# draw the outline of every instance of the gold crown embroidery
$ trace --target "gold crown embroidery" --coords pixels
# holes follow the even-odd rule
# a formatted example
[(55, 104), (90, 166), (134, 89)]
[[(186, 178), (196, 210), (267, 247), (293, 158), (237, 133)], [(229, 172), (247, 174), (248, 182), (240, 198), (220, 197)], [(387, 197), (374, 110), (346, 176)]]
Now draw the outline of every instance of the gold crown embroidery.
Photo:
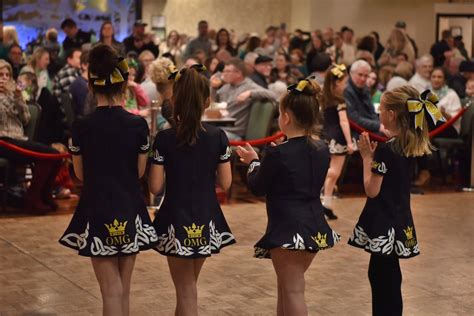
[(326, 248), (328, 247), (327, 240), (327, 234), (321, 234), (319, 231), (316, 236), (315, 236), (311, 238), (315, 241), (319, 248)]
[(128, 221), (123, 222), (119, 222), (116, 218), (113, 223), (109, 225), (108, 224), (104, 224), (108, 230), (110, 236), (117, 236), (124, 235), (125, 233), (125, 228), (127, 224)]
[(197, 226), (194, 222), (192, 225), (188, 227), (184, 226), (183, 227), (187, 233), (189, 239), (190, 238), (201, 238), (202, 236), (202, 232), (205, 225)]
[(407, 240), (413, 239), (413, 227), (409, 226), (408, 225), (407, 229), (403, 229), (404, 232), (406, 236)]

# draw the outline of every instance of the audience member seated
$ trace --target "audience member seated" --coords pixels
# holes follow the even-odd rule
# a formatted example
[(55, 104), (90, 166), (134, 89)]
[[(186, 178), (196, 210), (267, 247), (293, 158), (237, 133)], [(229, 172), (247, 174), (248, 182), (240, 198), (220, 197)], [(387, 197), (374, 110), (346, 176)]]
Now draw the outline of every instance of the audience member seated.
[[(449, 88), (446, 84), (446, 71), (440, 67), (433, 68), (431, 75), (431, 82), (428, 88), (437, 95), (439, 101), (437, 105), (446, 120), (448, 120), (461, 110), (461, 102), (455, 91)], [(427, 156), (417, 157), (416, 161), (418, 166), (418, 175), (413, 184), (418, 187), (425, 185), (429, 180), (431, 176), (429, 169), (428, 158)], [(454, 124), (446, 129), (434, 138), (457, 138), (460, 130), (460, 120), (457, 120)], [(430, 129), (434, 129), (436, 127), (429, 124)], [(438, 127), (446, 123), (442, 123), (435, 126)]]
[(366, 84), (370, 91), (372, 98), (372, 104), (375, 106), (380, 104), (380, 101), (382, 93), (380, 89), (379, 88), (379, 84), (377, 72), (371, 71), (368, 76), (366, 82)]
[(261, 55), (256, 58), (254, 66), (254, 71), (249, 77), (250, 79), (260, 86), (266, 89), (268, 89), (268, 84), (270, 79), (270, 75), (272, 70), (272, 65), (273, 59), (270, 57)]
[(434, 44), (432, 46), (430, 50), (431, 55), (433, 56), (434, 62), (434, 66), (437, 67), (443, 66), (445, 61), (446, 57), (451, 55), (451, 47), (454, 46), (453, 39), (452, 35), (450, 30), (444, 30), (442, 33), (442, 39)]
[(20, 72), (20, 74), (23, 72), (32, 72), (36, 74), (38, 81), (38, 85), (39, 89), (46, 88), (52, 93), (53, 91), (52, 84), (47, 68), (50, 62), (50, 55), (48, 51), (44, 48), (39, 47), (35, 49), (35, 50), (28, 63)]
[(326, 53), (328, 53), (330, 56), (333, 62), (337, 64), (342, 64), (343, 62), (343, 52), (342, 47), (344, 44), (342, 37), (342, 35), (340, 32), (336, 32), (333, 39), (333, 44), (331, 47), (327, 48)]
[(327, 28), (324, 28), (321, 35), (322, 37), (323, 43), (325, 47), (329, 47), (333, 45), (334, 30), (330, 27), (325, 27)]
[(306, 58), (307, 68), (311, 70), (311, 62), (316, 55), (320, 53), (324, 53), (326, 50), (326, 48), (321, 37), (315, 32), (312, 32), (311, 37), (311, 41), (309, 49), (307, 53)]
[(289, 48), (291, 52), (294, 49), (298, 49), (302, 51), (306, 51), (307, 46), (311, 40), (311, 33), (309, 32), (305, 32), (300, 29), (296, 29), (293, 34), (293, 36), (290, 41), (290, 45)]
[(150, 35), (145, 34), (145, 26), (148, 25), (141, 20), (137, 20), (134, 24), (132, 34), (128, 37), (123, 40), (123, 45), (124, 43), (126, 53), (133, 51), (138, 55), (144, 50), (148, 50), (152, 52), (155, 58), (159, 56), (159, 51), (158, 47), (154, 44)]
[(354, 34), (353, 30), (347, 27), (348, 26), (343, 26), (340, 31), (343, 43), (342, 44), (341, 48), (342, 56), (340, 60), (340, 63), (342, 63), (346, 65), (350, 65), (354, 62), (355, 58), (356, 49), (352, 42)]
[(403, 32), (403, 33), (411, 45), (413, 49), (415, 58), (418, 58), (418, 48), (414, 39), (407, 33), (406, 28), (407, 26), (405, 22), (403, 21), (397, 21), (395, 25), (395, 29), (396, 28)]
[(99, 33), (99, 39), (98, 43), (100, 43), (108, 45), (112, 47), (118, 52), (120, 56), (125, 56), (126, 53), (124, 44), (120, 42), (115, 39), (115, 32), (114, 27), (111, 21), (104, 21), (101, 26)]
[(74, 48), (66, 52), (66, 64), (58, 73), (54, 79), (53, 84), (53, 92), (60, 103), (61, 101), (61, 95), (64, 93), (68, 93), (70, 85), (73, 83), (80, 74), (81, 65), (80, 58), (82, 53), (80, 49)]
[(256, 54), (256, 49), (260, 47), (261, 45), (261, 40), (258, 34), (259, 33), (251, 33), (245, 42), (246, 42), (245, 48), (239, 51), (239, 58), (243, 60), (244, 58), (245, 60), (246, 55), (251, 52), (255, 52)]
[(171, 100), (173, 93), (173, 82), (168, 79), (169, 76), (176, 68), (172, 61), (167, 58), (162, 57), (157, 59), (151, 63), (149, 72), (150, 78), (155, 85), (158, 93), (159, 93), (159, 99), (161, 102), (161, 112), (157, 118), (157, 129), (161, 130), (168, 127), (172, 125), (173, 117), (173, 111), (172, 107)]
[(307, 77), (308, 75), (308, 70), (305, 62), (305, 58), (302, 50), (298, 49), (292, 49), (290, 53), (290, 62), (291, 66), (297, 69), (302, 75), (302, 77)]
[(349, 118), (362, 127), (372, 132), (379, 132), (389, 136), (388, 132), (380, 122), (378, 117), (372, 104), (372, 97), (369, 89), (366, 84), (368, 76), (371, 71), (371, 67), (366, 61), (358, 60), (353, 63), (350, 69), (350, 77), (348, 81), (348, 84), (344, 92), (344, 96), (347, 107), (347, 113)]
[(172, 60), (178, 67), (182, 65), (183, 62), (182, 57), (183, 51), (182, 47), (182, 43), (180, 35), (175, 29), (169, 32), (165, 42), (164, 40), (159, 47), (160, 57), (166, 57)]
[(271, 71), (270, 77), (270, 81), (273, 83), (277, 81), (280, 81), (286, 84), (287, 86), (296, 83), (300, 79), (302, 79), (303, 75), (298, 69), (290, 64), (290, 57), (286, 54), (280, 53), (275, 54), (275, 67)]
[(58, 41), (58, 31), (54, 28), (49, 28), (46, 32), (45, 37), (43, 42), (43, 46), (49, 53), (50, 61), (47, 68), (48, 72), (50, 78), (54, 78), (59, 71), (64, 65), (63, 61), (60, 57), (62, 54), (61, 49), (62, 51), (62, 47)]
[(378, 61), (379, 65), (387, 65), (385, 64), (397, 65), (398, 60), (397, 57), (402, 53), (406, 54), (409, 62), (413, 62), (415, 59), (415, 53), (411, 43), (403, 32), (398, 28), (394, 28), (391, 32), (384, 52)]
[[(461, 108), (461, 101), (459, 97), (454, 90), (448, 87), (446, 83), (447, 74), (445, 69), (440, 67), (435, 67), (431, 74), (431, 83), (429, 89), (440, 99), (437, 105), (444, 117), (448, 120), (453, 116), (458, 113)], [(444, 136), (439, 137), (457, 137), (460, 130), (460, 121), (462, 120), (457, 120), (451, 128), (449, 128), (442, 133)]]
[(413, 86), (416, 89), (421, 93), (429, 88), (430, 83), (431, 73), (433, 69), (433, 57), (428, 54), (422, 56), (416, 60), (416, 72), (414, 76), (409, 80), (409, 85)]
[(215, 39), (216, 47), (217, 47), (213, 54), (217, 55), (220, 51), (226, 51), (230, 56), (234, 57), (237, 55), (237, 51), (233, 46), (231, 41), (230, 34), (227, 29), (223, 28), (221, 28), (217, 33)]
[(393, 65), (388, 65), (388, 64), (379, 68), (378, 72), (378, 76), (379, 88), (383, 93), (385, 91), (388, 83), (392, 77), (393, 77), (395, 68)]
[(124, 108), (128, 111), (137, 115), (145, 117), (149, 115), (150, 111), (149, 107), (150, 101), (144, 90), (142, 89), (140, 85), (135, 82), (135, 77), (137, 72), (138, 64), (135, 60), (129, 60), (129, 68), (128, 83), (125, 95), (125, 99)]
[(92, 33), (85, 32), (78, 28), (76, 23), (73, 19), (67, 18), (61, 23), (61, 28), (67, 36), (65, 38), (62, 45), (64, 53), (74, 48), (78, 49), (82, 49), (82, 45), (92, 42)]
[(38, 89), (37, 78), (35, 74), (31, 72), (24, 72), (18, 76), (18, 84), (22, 90), (22, 97), (27, 104), (34, 103), (38, 104), (41, 108), (41, 113), (40, 120), (38, 124), (36, 139), (39, 142), (49, 145), (66, 141), (66, 127), (64, 123), (65, 116), (57, 99), (46, 88)]
[(21, 69), (26, 65), (23, 61), (23, 52), (21, 48), (18, 44), (13, 44), (9, 47), (8, 56), (8, 61), (12, 67), (13, 73), (13, 79), (15, 80), (17, 79)]
[[(0, 60), (0, 114), (0, 139), (13, 145), (29, 150), (45, 153), (57, 153), (56, 150), (46, 145), (29, 140), (24, 133), (24, 126), (27, 125), (30, 119), (30, 113), (28, 107), (23, 99), (21, 91), (12, 79), (12, 70), (10, 65), (4, 60)], [(54, 180), (60, 166), (60, 161), (48, 160), (39, 160), (36, 158), (21, 155), (14, 151), (0, 146), (0, 157), (8, 159), (13, 166), (12, 170), (16, 170), (19, 166), (31, 163), (34, 163), (32, 181), (25, 198), (25, 203), (24, 207), (28, 210), (44, 212), (56, 208), (56, 205), (52, 198), (52, 188)]]
[(448, 86), (454, 90), (455, 90), (458, 95), (461, 99), (466, 97), (466, 84), (468, 80), (474, 79), (474, 61), (468, 60), (466, 61), (462, 61), (459, 66), (459, 73), (455, 75), (448, 80)]
[(216, 87), (212, 86), (212, 77), (211, 80), (211, 94), (214, 101), (219, 102), (226, 102), (228, 111), (230, 116), (237, 119), (233, 127), (222, 127), (230, 140), (239, 140), (244, 138), (249, 118), (251, 104), (256, 100), (267, 99), (272, 101), (276, 101), (276, 95), (272, 92), (261, 87), (250, 79), (246, 77), (246, 68), (244, 62), (236, 57), (227, 62), (223, 72), (223, 79), (225, 83), (220, 89), (216, 91)]
[(81, 54), (80, 61), (81, 75), (76, 78), (69, 87), (69, 91), (71, 95), (74, 114), (75, 114), (75, 118), (79, 118), (92, 112), (96, 105), (96, 101), (91, 92), (89, 92), (88, 83), (88, 65), (89, 51), (85, 51)]
[(208, 28), (208, 22), (203, 20), (198, 23), (198, 36), (189, 42), (186, 47), (185, 51), (183, 55), (184, 59), (194, 56), (198, 50), (202, 50), (205, 54), (205, 59), (211, 55), (212, 51), (212, 44), (210, 40), (208, 34), (209, 29)]
[(139, 63), (143, 68), (144, 73), (143, 80), (139, 80), (135, 79), (135, 82), (139, 83), (141, 87), (145, 92), (149, 100), (158, 100), (158, 94), (155, 85), (150, 78), (149, 73), (150, 64), (156, 59), (150, 51), (146, 50), (141, 52), (137, 59)]
[(247, 71), (247, 75), (249, 76), (255, 71), (254, 66), (255, 68), (255, 62), (259, 55), (257, 53), (253, 52), (250, 52), (246, 54), (244, 59), (243, 60), (245, 64)]
[(323, 87), (326, 74), (328, 70), (331, 65), (331, 60), (330, 56), (326, 53), (323, 52), (318, 54), (314, 56), (311, 62), (311, 67), (309, 68), (310, 72), (310, 76), (312, 76), (320, 86), (321, 87)]
[[(2, 54), (1, 58), (8, 58), (8, 51), (11, 45), (15, 45), (13, 44), (20, 45), (17, 31), (15, 26), (11, 25), (5, 25), (7, 26), (3, 26), (3, 40), (2, 40), (5, 50)], [(1, 28), (1, 23), (0, 26)]]
[(412, 64), (406, 61), (405, 61), (398, 63), (394, 71), (394, 75), (389, 81), (387, 84), (386, 90), (389, 91), (394, 89), (408, 84), (408, 80), (413, 76), (413, 68)]
[(381, 56), (383, 53), (385, 49), (385, 47), (381, 44), (380, 39), (379, 33), (375, 31), (373, 31), (369, 34), (375, 39), (376, 43), (376, 48), (374, 54), (375, 61), (378, 62), (378, 60)]

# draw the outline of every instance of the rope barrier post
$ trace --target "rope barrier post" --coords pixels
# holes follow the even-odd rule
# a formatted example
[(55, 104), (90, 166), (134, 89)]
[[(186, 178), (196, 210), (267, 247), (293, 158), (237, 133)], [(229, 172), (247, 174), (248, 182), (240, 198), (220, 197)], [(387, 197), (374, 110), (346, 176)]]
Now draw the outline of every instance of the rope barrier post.
[(472, 124), (471, 129), (471, 152), (470, 171), (470, 176), (469, 187), (467, 187), (463, 188), (463, 191), (466, 192), (474, 192), (474, 120), (470, 123)]

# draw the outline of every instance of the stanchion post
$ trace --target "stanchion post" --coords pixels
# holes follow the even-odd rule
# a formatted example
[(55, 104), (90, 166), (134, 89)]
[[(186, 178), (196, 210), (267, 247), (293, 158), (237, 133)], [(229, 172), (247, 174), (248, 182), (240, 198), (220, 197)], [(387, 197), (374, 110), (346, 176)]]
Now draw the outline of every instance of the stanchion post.
[[(474, 118), (471, 122), (471, 135), (470, 139), (471, 151), (470, 170), (470, 175), (469, 186), (462, 189), (465, 192), (474, 192)], [(471, 102), (467, 104), (469, 105), (467, 106), (474, 106)]]

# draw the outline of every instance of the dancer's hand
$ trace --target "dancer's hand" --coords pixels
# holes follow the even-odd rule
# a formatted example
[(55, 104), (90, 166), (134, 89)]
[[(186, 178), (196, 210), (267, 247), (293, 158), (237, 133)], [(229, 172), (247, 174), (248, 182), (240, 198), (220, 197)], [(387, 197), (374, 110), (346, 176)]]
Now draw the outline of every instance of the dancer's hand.
[(359, 137), (358, 146), (360, 153), (363, 159), (368, 159), (372, 160), (374, 155), (375, 150), (377, 146), (377, 142), (371, 142), (369, 136), (367, 132), (363, 132)]
[(257, 159), (259, 159), (258, 155), (253, 148), (249, 143), (246, 143), (245, 147), (239, 146), (238, 146), (236, 151), (240, 158), (240, 161), (244, 162), (242, 163), (250, 164), (251, 161)]
[(347, 146), (347, 150), (349, 155), (353, 154), (354, 150), (355, 152), (355, 147), (353, 143), (349, 143)]

